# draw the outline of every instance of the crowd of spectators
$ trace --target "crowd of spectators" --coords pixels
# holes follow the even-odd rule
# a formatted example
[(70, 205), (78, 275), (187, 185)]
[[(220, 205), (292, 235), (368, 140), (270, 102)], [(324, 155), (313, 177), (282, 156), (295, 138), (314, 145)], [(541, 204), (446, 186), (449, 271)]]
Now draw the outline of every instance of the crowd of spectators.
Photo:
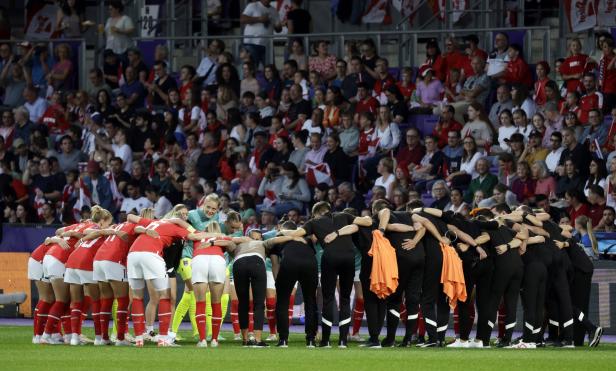
[[(222, 199), (222, 220), (231, 207), (240, 212), (246, 226), (270, 225), (283, 215), (304, 216), (315, 201), (328, 200), (338, 211), (351, 207), (363, 213), (375, 199), (385, 198), (401, 209), (408, 201), (421, 199), (430, 206), (466, 214), (474, 208), (506, 203), (510, 206), (525, 204), (544, 208), (556, 220), (588, 216), (595, 230), (614, 230), (616, 199), (616, 63), (613, 36), (599, 32), (591, 55), (583, 54), (580, 40), (569, 40), (569, 51), (554, 61), (541, 61), (531, 66), (525, 60), (522, 46), (510, 42), (506, 33), (496, 34), (493, 51), (480, 50), (478, 36), (446, 38), (444, 53), (435, 38), (427, 43), (425, 63), (392, 70), (371, 39), (346, 41), (344, 55), (331, 54), (328, 41), (313, 42), (310, 54), (301, 41), (289, 37), (284, 65), (266, 64), (267, 44), (263, 38), (247, 37), (238, 56), (231, 54), (222, 40), (211, 40), (205, 48), (205, 57), (170, 72), (170, 53), (163, 45), (156, 48), (153, 65), (147, 65), (139, 49), (132, 46), (133, 23), (124, 13), (120, 2), (110, 2), (110, 17), (105, 27), (107, 46), (102, 67), (72, 65), (69, 47), (60, 43), (54, 50), (40, 44), (0, 44), (0, 81), (2, 101), (0, 135), (0, 189), (5, 222), (69, 223), (89, 210), (85, 198), (111, 211), (119, 219), (152, 205), (160, 217), (179, 202), (195, 208), (203, 196), (216, 191)], [(265, 36), (284, 26), (299, 33), (310, 29), (299, 15), (282, 24), (268, 0), (249, 3), (240, 17), (247, 36)], [(413, 125), (419, 115), (436, 115), (440, 119), (432, 131), (423, 132)], [(67, 19), (65, 32), (90, 26), (81, 19)], [(77, 69), (88, 68), (88, 81), (76, 83)], [(487, 61), (500, 61), (503, 70), (488, 73)], [(301, 1), (294, 0), (294, 10), (300, 10)]]

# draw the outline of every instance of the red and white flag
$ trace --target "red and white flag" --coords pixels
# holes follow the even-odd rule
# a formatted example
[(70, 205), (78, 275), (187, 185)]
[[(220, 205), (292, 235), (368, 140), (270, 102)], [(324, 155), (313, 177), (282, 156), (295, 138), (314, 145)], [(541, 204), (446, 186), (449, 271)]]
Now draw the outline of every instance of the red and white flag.
[(595, 0), (565, 0), (565, 9), (568, 19), (571, 31), (576, 32), (594, 28), (597, 24), (597, 13)]
[(82, 178), (78, 181), (80, 182), (79, 191), (79, 197), (75, 204), (73, 208), (73, 212), (76, 220), (81, 220), (81, 209), (85, 206), (92, 207), (92, 199), (91, 194), (89, 190), (86, 186)]
[(393, 7), (401, 13), (402, 17), (406, 17), (410, 15), (409, 19), (409, 23), (413, 24), (412, 23), (419, 6), (422, 2), (421, 0), (392, 0)]
[(382, 24), (386, 25), (391, 24), (392, 20), (390, 12), (390, 0), (370, 0), (362, 17), (362, 23), (375, 23)]
[(599, 0), (597, 7), (597, 25), (603, 27), (616, 27), (616, 0)]
[(109, 171), (106, 175), (106, 176), (110, 183), (111, 192), (112, 192), (113, 201), (117, 209), (119, 210), (121, 206), (124, 199), (124, 197), (120, 191), (119, 190), (115, 181), (115, 177), (111, 171)]
[[(451, 7), (453, 22), (454, 23), (458, 22), (468, 7), (468, 0), (451, 0)], [(446, 0), (431, 0), (432, 8), (434, 14), (437, 15), (438, 19), (442, 21), (445, 20), (446, 14)]]
[(269, 207), (270, 207), (276, 204), (277, 198), (276, 192), (272, 190), (266, 190), (265, 193), (265, 197), (263, 200), (263, 202), (264, 206)]
[(291, 9), (291, 0), (280, 0), (276, 2), (276, 8), (278, 12), (279, 18), (281, 22), (285, 21), (287, 18), (287, 14)]
[(55, 38), (60, 35), (55, 30), (55, 26), (57, 14), (57, 5), (41, 0), (29, 0), (26, 5), (26, 24), (25, 28), (26, 38), (30, 40), (39, 40)]
[(316, 187), (319, 183), (324, 183), (330, 186), (335, 185), (331, 176), (331, 171), (327, 163), (322, 163), (317, 165), (311, 166), (307, 166), (306, 176), (306, 180), (310, 187)]

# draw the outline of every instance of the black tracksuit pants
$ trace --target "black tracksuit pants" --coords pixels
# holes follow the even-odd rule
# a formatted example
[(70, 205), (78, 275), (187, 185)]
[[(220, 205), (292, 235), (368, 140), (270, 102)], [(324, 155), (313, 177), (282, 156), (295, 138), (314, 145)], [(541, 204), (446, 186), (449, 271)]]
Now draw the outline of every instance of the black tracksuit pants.
[(258, 331), (263, 330), (265, 304), (265, 297), (267, 280), (264, 259), (256, 255), (243, 257), (240, 254), (239, 259), (235, 260), (233, 265), (234, 283), (238, 299), (238, 313), (240, 329), (248, 329), (249, 321), (249, 313), (250, 291), (252, 290), (254, 309), (254, 329)]
[(350, 296), (353, 286), (355, 270), (354, 254), (341, 253), (335, 251), (325, 250), (321, 263), (321, 284), (323, 299), (322, 322), (322, 341), (326, 342), (330, 340), (331, 330), (333, 323), (334, 313), (336, 309), (336, 300), (335, 295), (337, 284), (339, 285), (339, 321), (340, 341), (347, 342), (348, 331), (351, 320)]

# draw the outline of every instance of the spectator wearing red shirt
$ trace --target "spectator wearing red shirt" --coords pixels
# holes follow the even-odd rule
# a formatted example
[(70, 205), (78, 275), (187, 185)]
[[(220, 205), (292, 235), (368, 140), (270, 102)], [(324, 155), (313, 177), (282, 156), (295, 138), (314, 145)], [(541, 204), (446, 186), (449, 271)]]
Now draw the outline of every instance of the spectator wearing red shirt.
[(581, 53), (582, 47), (581, 43), (579, 39), (572, 39), (569, 45), (569, 50), (570, 54), (560, 66), (560, 72), (565, 83), (565, 85), (567, 92), (582, 91), (582, 84), (581, 80), (586, 72), (590, 71), (591, 64), (588, 55)]
[(567, 213), (569, 216), (571, 221), (571, 225), (574, 226), (575, 221), (578, 216), (584, 215), (590, 218), (588, 205), (584, 201), (584, 195), (580, 190), (576, 189), (568, 189), (565, 194), (565, 199), (568, 203), (570, 205), (567, 209)]
[(603, 56), (601, 58), (599, 64), (599, 84), (605, 100), (605, 108), (604, 113), (609, 113), (606, 111), (616, 106), (616, 56), (614, 52), (614, 39), (606, 39), (602, 45)]
[(415, 128), (411, 128), (407, 130), (405, 135), (406, 139), (406, 145), (400, 148), (396, 156), (396, 160), (399, 166), (406, 168), (411, 164), (419, 165), (426, 151), (424, 146), (420, 142), (420, 136), (419, 131)]
[(368, 94), (370, 89), (367, 83), (363, 82), (357, 83), (358, 93), (358, 101), (355, 110), (355, 122), (359, 122), (359, 114), (366, 112), (369, 112), (374, 115), (376, 113), (379, 106), (379, 102), (373, 97)]
[(481, 58), (485, 62), (488, 57), (488, 53), (478, 47), (479, 43), (479, 39), (477, 35), (472, 34), (465, 38), (468, 44), (468, 48), (466, 49), (466, 53), (469, 57), (469, 60), (472, 60), (473, 57), (477, 57)]
[(440, 120), (434, 129), (432, 133), (433, 136), (438, 138), (438, 145), (439, 149), (444, 148), (448, 143), (448, 133), (452, 131), (458, 131), (462, 130), (463, 126), (458, 122), (454, 118), (455, 113), (455, 109), (452, 105), (448, 105), (444, 107), (444, 108), (440, 116)]
[(388, 60), (384, 58), (380, 58), (376, 61), (376, 65), (375, 69), (377, 74), (377, 79), (374, 86), (374, 95), (381, 104), (387, 103), (387, 99), (385, 93), (389, 87), (397, 85), (395, 79), (389, 74), (388, 67)]
[(539, 61), (536, 66), (536, 70), (537, 80), (534, 85), (534, 93), (533, 98), (538, 107), (543, 107), (547, 101), (546, 92), (546, 85), (550, 80), (548, 76), (550, 72), (549, 64), (545, 61)]
[(184, 102), (193, 87), (193, 81), (195, 74), (196, 76), (196, 71), (194, 67), (190, 65), (185, 65), (181, 67), (180, 74), (180, 78), (181, 84), (179, 90), (180, 98), (181, 102)]
[(518, 44), (510, 44), (508, 51), (509, 61), (505, 70), (505, 71), (494, 77), (499, 78), (499, 83), (504, 83), (511, 84), (518, 83), (523, 84), (530, 88), (533, 84), (530, 70), (528, 65), (521, 56), (522, 50)]
[(445, 69), (449, 71), (454, 68), (459, 69), (461, 72), (460, 81), (464, 81), (466, 77), (471, 76), (475, 73), (474, 72), (471, 66), (469, 57), (458, 50), (458, 45), (454, 37), (448, 37), (445, 42), (446, 52), (443, 57), (444, 61)]
[(414, 91), (415, 91), (416, 87), (412, 80), (413, 76), (413, 70), (409, 67), (404, 67), (401, 71), (401, 76), (400, 81), (396, 83), (396, 85), (401, 93), (404, 97), (405, 102), (409, 102)]
[(603, 109), (603, 94), (596, 90), (596, 82), (595, 75), (591, 73), (585, 73), (583, 79), (583, 83), (586, 93), (581, 97), (580, 102), (580, 109), (581, 111), (579, 115), (580, 122), (585, 126), (588, 122), (588, 115), (591, 109)]
[(606, 206), (605, 193), (603, 187), (597, 184), (589, 185), (588, 192), (588, 201), (590, 205), (588, 212), (588, 215), (592, 222), (593, 227), (597, 226), (603, 217), (603, 212)]
[(427, 66), (431, 68), (434, 72), (434, 76), (441, 81), (445, 81), (446, 75), (446, 65), (437, 42), (436, 39), (430, 39), (426, 45), (426, 60), (421, 67)]

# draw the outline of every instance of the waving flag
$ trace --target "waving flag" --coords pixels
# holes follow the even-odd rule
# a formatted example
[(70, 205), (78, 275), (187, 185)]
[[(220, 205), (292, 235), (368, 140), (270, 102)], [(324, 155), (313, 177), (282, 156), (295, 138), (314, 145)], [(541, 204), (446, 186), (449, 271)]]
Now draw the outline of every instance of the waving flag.
[(276, 8), (278, 12), (279, 16), (279, 18), (281, 22), (287, 19), (287, 14), (291, 9), (291, 0), (280, 0), (276, 2)]
[(335, 185), (331, 176), (331, 171), (327, 163), (322, 163), (314, 166), (307, 166), (306, 176), (306, 180), (311, 187), (316, 187), (320, 183), (324, 183), (330, 186)]
[(565, 9), (569, 22), (570, 28), (572, 32), (577, 32), (593, 28), (597, 23), (597, 16), (595, 0), (565, 0)]
[(390, 0), (370, 0), (362, 17), (362, 23), (377, 23), (386, 25), (391, 24), (392, 20), (390, 12)]
[(113, 174), (110, 170), (106, 175), (110, 183), (111, 192), (112, 192), (113, 201), (117, 209), (119, 210), (121, 206), (124, 199), (124, 197), (118, 188)]
[[(455, 23), (459, 21), (464, 12), (468, 7), (468, 0), (454, 0), (451, 2), (451, 6), (453, 21)], [(446, 16), (446, 0), (430, 0), (432, 7), (433, 13), (437, 16), (439, 20), (443, 21)]]
[(409, 23), (412, 23), (419, 6), (422, 2), (421, 0), (392, 0), (393, 7), (401, 13), (402, 17), (406, 17), (410, 15), (409, 19)]

